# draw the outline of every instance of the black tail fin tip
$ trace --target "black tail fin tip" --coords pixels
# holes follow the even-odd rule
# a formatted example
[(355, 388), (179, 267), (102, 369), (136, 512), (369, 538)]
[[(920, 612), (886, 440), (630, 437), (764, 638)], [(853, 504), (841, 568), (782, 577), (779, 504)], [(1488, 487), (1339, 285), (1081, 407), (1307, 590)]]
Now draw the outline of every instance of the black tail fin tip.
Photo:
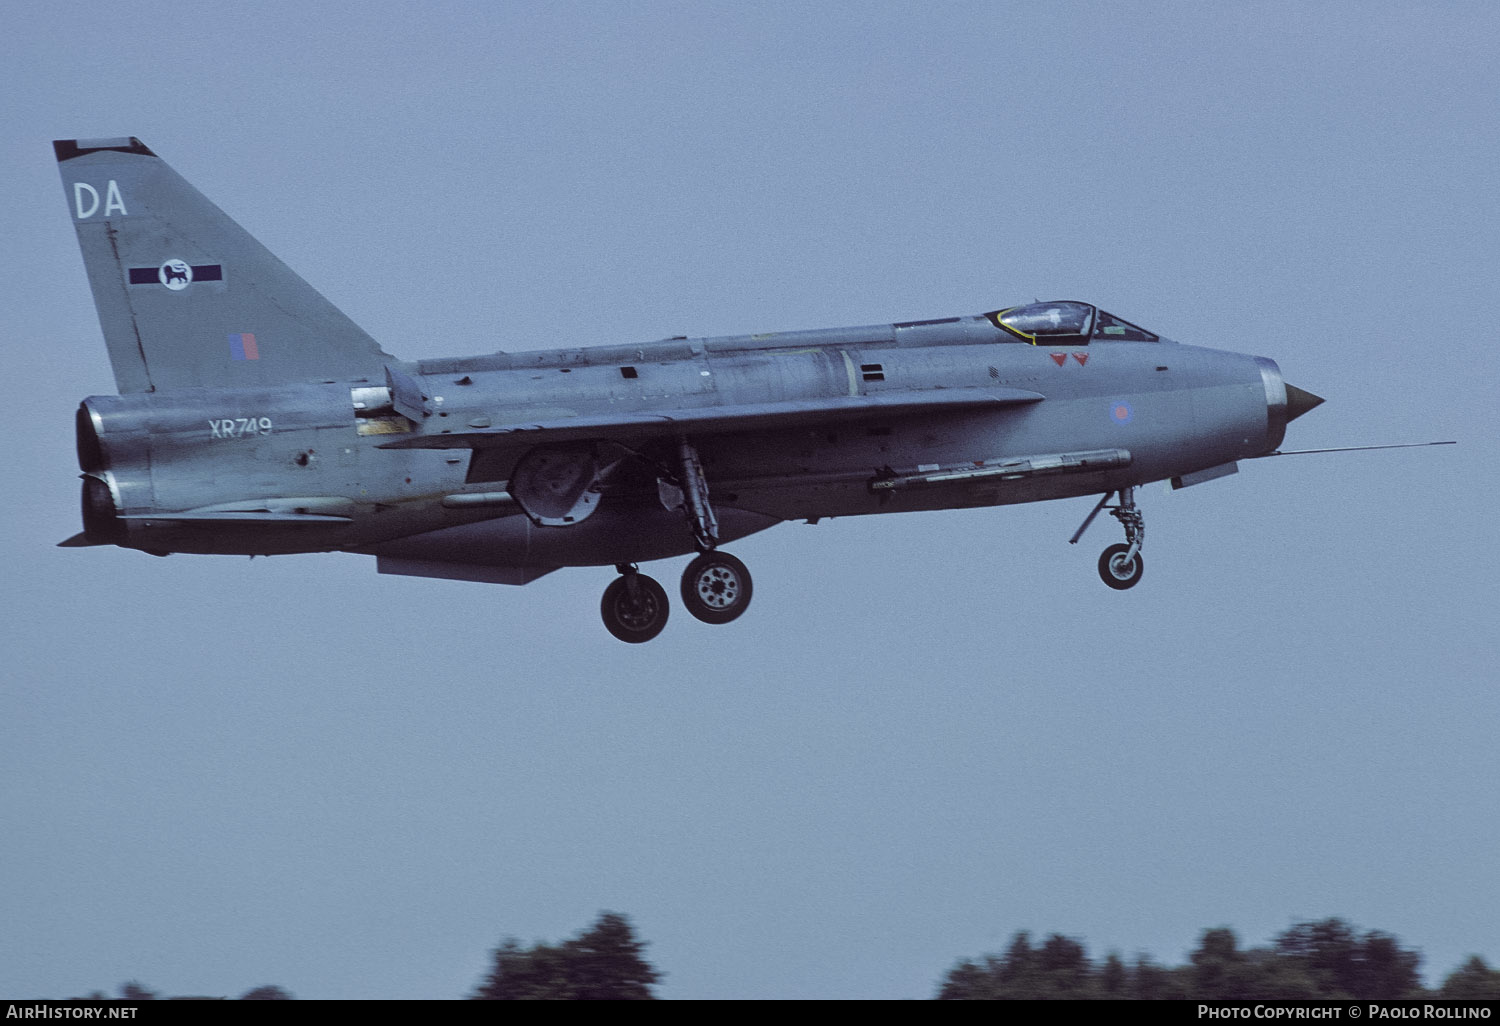
[(56, 157), (59, 163), (94, 152), (106, 150), (150, 156), (156, 155), (136, 137), (124, 137), (122, 138), (66, 140), (55, 140), (53, 144)]

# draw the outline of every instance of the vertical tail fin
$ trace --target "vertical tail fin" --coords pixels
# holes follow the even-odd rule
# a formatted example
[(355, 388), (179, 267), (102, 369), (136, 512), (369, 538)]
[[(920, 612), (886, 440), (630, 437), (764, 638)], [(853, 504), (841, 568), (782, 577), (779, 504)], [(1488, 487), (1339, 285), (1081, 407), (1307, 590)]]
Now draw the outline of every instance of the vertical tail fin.
[(119, 391), (125, 393), (194, 386), (251, 387), (311, 380), (382, 379), (383, 367), (390, 359), (373, 339), (134, 137), (117, 139), (56, 141), (54, 148)]

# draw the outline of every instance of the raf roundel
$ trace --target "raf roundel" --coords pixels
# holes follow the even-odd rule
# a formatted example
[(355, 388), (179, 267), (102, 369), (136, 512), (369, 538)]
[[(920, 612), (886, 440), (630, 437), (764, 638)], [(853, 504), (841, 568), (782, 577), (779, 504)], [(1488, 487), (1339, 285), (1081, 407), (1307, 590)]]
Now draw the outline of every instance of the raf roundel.
[(1119, 400), (1112, 403), (1110, 407), (1110, 417), (1115, 423), (1123, 425), (1130, 423), (1133, 417), (1133, 410), (1130, 404), (1122, 400)]
[(170, 290), (178, 291), (186, 288), (191, 283), (193, 275), (192, 267), (184, 261), (176, 259), (170, 259), (161, 265), (158, 271), (158, 280)]

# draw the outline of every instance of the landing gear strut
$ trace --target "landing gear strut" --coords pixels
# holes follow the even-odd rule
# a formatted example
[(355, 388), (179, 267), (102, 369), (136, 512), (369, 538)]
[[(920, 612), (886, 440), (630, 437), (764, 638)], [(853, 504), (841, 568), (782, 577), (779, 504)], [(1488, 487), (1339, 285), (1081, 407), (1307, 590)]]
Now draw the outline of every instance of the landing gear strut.
[(698, 454), (686, 437), (678, 439), (678, 478), (683, 496), (683, 508), (688, 518), (700, 555), (689, 564), (682, 575), (680, 591), (685, 608), (693, 616), (704, 623), (723, 624), (738, 618), (748, 606), (752, 595), (751, 575), (743, 563), (733, 556), (718, 551), (718, 521), (709, 500), (707, 483)]
[(601, 603), (601, 613), (606, 629), (619, 640), (629, 643), (643, 643), (656, 637), (666, 625), (670, 612), (667, 594), (660, 584), (652, 578), (639, 572), (636, 564), (619, 564), (616, 568), (620, 574), (605, 590)]
[[(723, 624), (735, 620), (748, 608), (753, 588), (751, 576), (744, 564), (732, 555), (717, 551), (720, 525), (709, 499), (708, 487), (699, 455), (685, 436), (678, 439), (675, 474), (664, 467), (660, 470), (666, 491), (681, 491), (681, 508), (687, 518), (699, 554), (683, 572), (680, 591), (685, 608), (693, 617), (708, 624)], [(617, 638), (628, 643), (643, 643), (656, 637), (665, 628), (670, 612), (667, 594), (658, 582), (640, 572), (635, 564), (616, 564), (620, 576), (606, 588), (601, 603), (601, 616), (608, 631)], [(670, 509), (677, 508), (675, 500), (664, 497), (663, 505)], [(668, 488), (674, 475), (677, 488)]]
[(678, 452), (678, 476), (683, 496), (683, 508), (694, 534), (696, 546), (700, 552), (712, 551), (718, 545), (718, 522), (709, 500), (707, 483), (698, 454), (686, 437), (680, 437)]
[[(1126, 534), (1126, 543), (1109, 546), (1102, 554), (1098, 565), (1099, 575), (1106, 585), (1117, 590), (1126, 590), (1138, 583), (1143, 575), (1144, 561), (1140, 553), (1144, 538), (1144, 518), (1134, 502), (1134, 486), (1127, 486), (1119, 490), (1119, 505), (1110, 508), (1111, 513), (1121, 524)], [(1070, 540), (1070, 544), (1078, 541), (1100, 511), (1104, 509), (1115, 492), (1105, 494)]]

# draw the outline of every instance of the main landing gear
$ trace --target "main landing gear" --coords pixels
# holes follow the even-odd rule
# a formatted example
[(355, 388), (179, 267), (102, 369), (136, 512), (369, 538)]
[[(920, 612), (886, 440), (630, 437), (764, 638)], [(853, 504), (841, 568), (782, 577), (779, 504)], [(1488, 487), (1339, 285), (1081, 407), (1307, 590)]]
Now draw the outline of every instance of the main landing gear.
[[(1111, 545), (1102, 553), (1098, 565), (1099, 575), (1106, 585), (1117, 590), (1126, 590), (1138, 583), (1143, 575), (1144, 561), (1140, 553), (1144, 537), (1144, 518), (1134, 502), (1134, 486), (1127, 486), (1119, 490), (1119, 504), (1110, 508), (1111, 515), (1120, 521), (1126, 535), (1126, 543)], [(1114, 492), (1105, 494), (1070, 540), (1070, 544), (1077, 543), (1099, 512), (1105, 508)]]
[(606, 588), (601, 603), (601, 615), (606, 627), (617, 639), (629, 643), (643, 643), (656, 637), (666, 625), (671, 610), (666, 592), (656, 580), (639, 572), (636, 564), (619, 564), (616, 568), (621, 575)]
[(681, 578), (681, 595), (685, 607), (692, 616), (705, 623), (714, 624), (728, 623), (740, 616), (748, 606), (752, 595), (752, 581), (748, 570), (742, 562), (728, 553), (709, 551), (701, 554), (688, 565)]
[[(747, 567), (738, 558), (718, 550), (718, 522), (708, 497), (708, 487), (697, 452), (685, 437), (678, 439), (677, 477), (682, 494), (682, 507), (692, 529), (699, 555), (688, 565), (681, 578), (680, 592), (685, 609), (695, 618), (708, 624), (725, 624), (738, 618), (749, 606), (754, 586)], [(665, 626), (670, 612), (665, 590), (655, 580), (639, 572), (635, 564), (617, 564), (620, 575), (605, 591), (600, 608), (606, 628), (617, 638), (628, 643), (646, 642), (657, 636)]]

